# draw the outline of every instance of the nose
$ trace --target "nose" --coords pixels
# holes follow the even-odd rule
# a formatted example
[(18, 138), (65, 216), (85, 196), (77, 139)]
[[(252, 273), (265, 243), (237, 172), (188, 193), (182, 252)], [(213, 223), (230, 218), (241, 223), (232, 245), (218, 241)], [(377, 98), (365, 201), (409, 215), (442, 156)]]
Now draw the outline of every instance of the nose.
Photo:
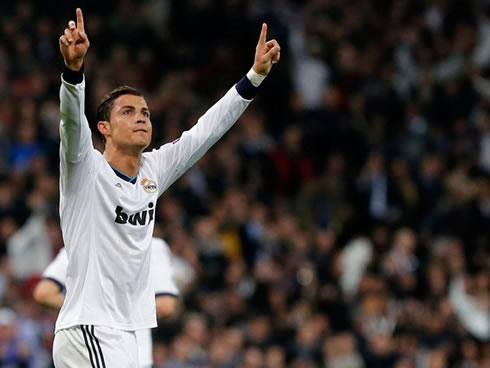
[(148, 119), (141, 113), (139, 113), (137, 117), (137, 123), (143, 123), (143, 124), (147, 122)]

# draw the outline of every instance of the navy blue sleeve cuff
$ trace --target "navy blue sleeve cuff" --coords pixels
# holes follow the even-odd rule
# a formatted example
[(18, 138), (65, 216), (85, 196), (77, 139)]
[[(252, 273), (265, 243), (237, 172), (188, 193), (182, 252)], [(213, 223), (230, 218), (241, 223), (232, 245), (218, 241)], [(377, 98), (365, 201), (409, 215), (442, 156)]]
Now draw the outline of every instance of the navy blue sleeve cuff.
[(179, 298), (179, 295), (177, 294), (165, 292), (159, 292), (155, 293), (155, 295), (156, 298), (164, 296), (168, 296), (173, 297), (177, 299)]
[(83, 76), (84, 68), (83, 64), (79, 71), (74, 71), (65, 66), (63, 72), (63, 80), (64, 80), (69, 83), (75, 85), (81, 83), (83, 80)]
[(236, 85), (236, 89), (239, 94), (245, 99), (249, 100), (253, 99), (256, 95), (258, 90), (258, 87), (253, 86), (249, 79), (245, 75)]
[(60, 292), (64, 294), (66, 292), (65, 285), (63, 283), (56, 279), (51, 277), (42, 277), (43, 280), (48, 280), (54, 283), (59, 287), (60, 291)]

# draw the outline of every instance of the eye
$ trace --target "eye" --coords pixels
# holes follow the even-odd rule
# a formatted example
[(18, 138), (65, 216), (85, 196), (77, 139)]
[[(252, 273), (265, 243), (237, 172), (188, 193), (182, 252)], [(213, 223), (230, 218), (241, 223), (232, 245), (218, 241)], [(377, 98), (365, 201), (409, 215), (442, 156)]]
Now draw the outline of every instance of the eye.
[(149, 118), (150, 116), (149, 112), (145, 111), (144, 110), (143, 115), (144, 117)]
[(131, 110), (124, 110), (123, 113), (125, 115), (130, 115), (131, 114)]

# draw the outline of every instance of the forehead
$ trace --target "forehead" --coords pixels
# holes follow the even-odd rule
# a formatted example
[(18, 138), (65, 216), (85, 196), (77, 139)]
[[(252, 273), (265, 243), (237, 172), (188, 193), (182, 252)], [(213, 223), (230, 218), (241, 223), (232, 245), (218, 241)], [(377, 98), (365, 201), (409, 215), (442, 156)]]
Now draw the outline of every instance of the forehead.
[(148, 109), (147, 103), (143, 97), (139, 96), (126, 94), (127, 95), (122, 95), (117, 98), (114, 102), (113, 109), (116, 110), (123, 108), (121, 107), (130, 106), (134, 107), (137, 109), (145, 108)]

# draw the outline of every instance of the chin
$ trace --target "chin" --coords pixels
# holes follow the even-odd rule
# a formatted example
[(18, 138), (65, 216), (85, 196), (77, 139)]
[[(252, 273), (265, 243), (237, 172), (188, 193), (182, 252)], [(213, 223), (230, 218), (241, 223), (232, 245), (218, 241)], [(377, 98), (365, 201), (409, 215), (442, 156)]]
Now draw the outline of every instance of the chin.
[(146, 148), (151, 142), (151, 138), (150, 138), (147, 136), (142, 136), (138, 137), (134, 137), (134, 138), (132, 141), (133, 145)]
[(145, 150), (150, 144), (150, 142), (148, 141), (144, 141), (146, 142), (138, 142), (137, 146), (138, 145), (140, 147), (141, 151)]

